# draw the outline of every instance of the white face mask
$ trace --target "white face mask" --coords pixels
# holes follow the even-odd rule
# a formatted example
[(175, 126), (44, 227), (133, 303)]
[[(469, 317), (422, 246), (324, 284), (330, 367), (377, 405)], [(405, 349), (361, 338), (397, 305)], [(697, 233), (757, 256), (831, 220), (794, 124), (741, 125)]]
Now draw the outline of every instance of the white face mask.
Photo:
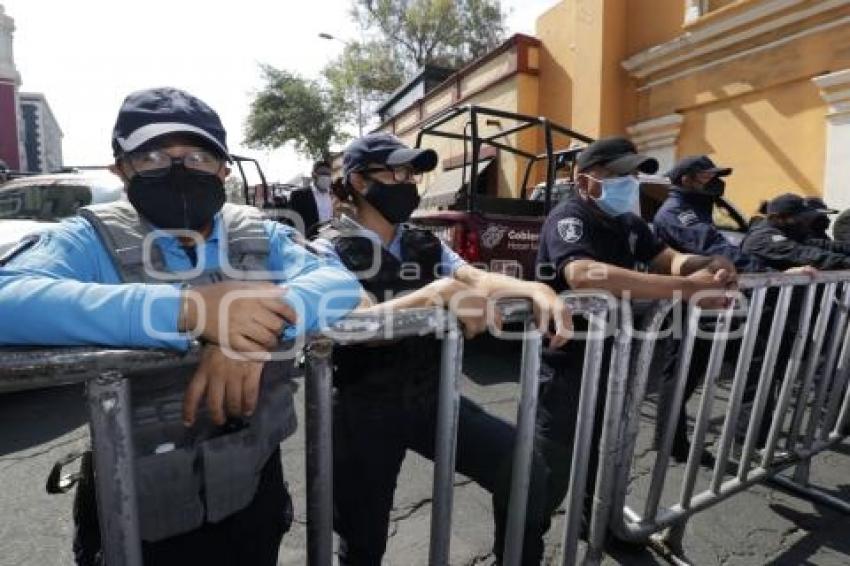
[(331, 185), (331, 177), (327, 175), (321, 175), (316, 177), (315, 183), (317, 188), (321, 191), (326, 192), (330, 189)]

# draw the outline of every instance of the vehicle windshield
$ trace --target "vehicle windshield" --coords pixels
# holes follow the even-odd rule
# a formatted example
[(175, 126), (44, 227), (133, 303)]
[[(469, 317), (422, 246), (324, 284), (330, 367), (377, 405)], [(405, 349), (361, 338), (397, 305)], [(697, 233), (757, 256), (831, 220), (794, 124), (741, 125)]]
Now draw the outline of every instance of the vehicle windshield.
[(43, 221), (57, 221), (75, 215), (79, 207), (91, 204), (92, 200), (92, 194), (89, 187), (51, 184), (52, 185), (29, 185), (0, 188), (0, 220), (17, 219), (25, 219)]

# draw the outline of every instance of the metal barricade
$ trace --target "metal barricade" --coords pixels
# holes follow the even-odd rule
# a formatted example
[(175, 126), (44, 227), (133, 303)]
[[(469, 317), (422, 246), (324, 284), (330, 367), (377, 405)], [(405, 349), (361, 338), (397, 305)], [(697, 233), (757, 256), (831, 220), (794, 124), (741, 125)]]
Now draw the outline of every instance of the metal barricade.
[[(307, 352), (308, 369), (306, 376), (308, 449), (306, 453), (308, 486), (308, 563), (312, 566), (330, 566), (333, 556), (332, 497), (332, 421), (331, 406), (332, 344), (354, 344), (389, 338), (400, 338), (437, 332), (444, 333), (439, 390), (429, 554), (429, 565), (449, 564), (456, 443), (457, 439), (461, 365), (463, 344), (456, 321), (442, 310), (415, 309), (391, 314), (384, 322), (374, 317), (354, 314), (337, 324), (329, 336), (313, 341)], [(530, 304), (522, 300), (508, 300), (499, 303), (503, 322), (524, 324), (517, 426), (503, 562), (507, 566), (518, 565), (521, 561), (528, 494), (531, 478), (539, 383), (540, 358), (542, 347), (541, 335), (535, 327)], [(575, 316), (587, 316), (591, 328), (585, 360), (579, 421), (576, 434), (577, 442), (586, 452), (591, 442), (609, 301), (597, 296), (568, 296), (565, 301)], [(587, 471), (587, 462), (577, 450), (574, 454), (564, 536), (564, 564), (574, 564)]]
[[(627, 506), (626, 497), (640, 424), (641, 406), (645, 399), (656, 340), (644, 339), (626, 379), (610, 388), (606, 417), (620, 423), (610, 429), (606, 441), (616, 439), (617, 449), (607, 450), (601, 466), (596, 507), (600, 513), (610, 508), (610, 528), (619, 539), (634, 542), (648, 542), (672, 561), (681, 563), (682, 539), (688, 518), (758, 483), (771, 482), (850, 513), (849, 504), (807, 485), (811, 457), (845, 440), (850, 417), (850, 390), (847, 385), (850, 374), (850, 333), (847, 328), (850, 305), (850, 273), (832, 272), (811, 277), (792, 275), (742, 275), (738, 288), (750, 294), (740, 337), (740, 347), (707, 490), (695, 490), (728, 340), (735, 318), (733, 308), (708, 312), (692, 306), (681, 345), (673, 397), (641, 511)], [(714, 328), (690, 450), (674, 505), (661, 506), (662, 493), (669, 480), (668, 474), (675, 427), (683, 406), (690, 362), (701, 319), (711, 317)], [(736, 446), (747, 384), (756, 347), (765, 348), (743, 442)], [(675, 303), (658, 303), (641, 328), (650, 335), (659, 331)], [(773, 313), (767, 342), (758, 342), (769, 294)], [(590, 563), (598, 563), (605, 537), (591, 536)], [(793, 479), (779, 474), (796, 466)], [(772, 392), (779, 390), (773, 407), (767, 406)], [(791, 346), (782, 354), (783, 337)]]
[[(452, 504), (458, 422), (463, 341), (457, 321), (446, 310), (431, 308), (406, 310), (385, 315), (352, 314), (333, 325), (329, 331), (309, 342), (306, 354), (305, 397), (308, 564), (327, 566), (333, 562), (332, 345), (351, 344), (432, 334), (443, 336), (438, 405), (429, 564), (448, 565), (452, 524)], [(94, 460), (98, 510), (105, 560), (111, 566), (139, 566), (141, 557), (131, 418), (130, 381), (135, 374), (198, 363), (198, 349), (182, 354), (163, 351), (109, 350), (86, 348), (67, 348), (46, 350), (4, 350), (0, 360), (0, 391), (85, 382)], [(505, 539), (504, 564), (511, 566), (521, 562), (527, 502), (532, 472), (542, 338), (536, 328), (528, 300), (507, 300), (499, 303), (503, 321), (523, 324), (521, 369), (516, 438)], [(582, 383), (563, 538), (563, 564), (575, 564), (588, 465), (583, 455), (590, 449), (602, 369), (603, 349), (611, 302), (603, 296), (568, 296), (565, 301), (575, 316), (586, 317), (589, 327)], [(629, 344), (620, 333), (615, 342), (609, 379), (625, 373)], [(594, 521), (593, 532), (604, 531), (604, 521)], [(606, 419), (606, 432), (617, 422)]]

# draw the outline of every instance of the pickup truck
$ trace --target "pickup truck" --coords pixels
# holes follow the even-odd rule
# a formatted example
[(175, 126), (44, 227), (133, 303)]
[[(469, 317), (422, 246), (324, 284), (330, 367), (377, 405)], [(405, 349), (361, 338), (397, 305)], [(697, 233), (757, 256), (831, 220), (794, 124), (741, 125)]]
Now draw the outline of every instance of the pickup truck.
[[(427, 207), (428, 198), (422, 200), (427, 205), (414, 212), (411, 222), (432, 231), (467, 261), (483, 269), (527, 279), (535, 279), (535, 264), (542, 224), (550, 210), (573, 191), (575, 174), (575, 160), (582, 147), (577, 144), (591, 143), (592, 139), (541, 117), (533, 117), (475, 106), (450, 109), (432, 119), (419, 133), (416, 145), (420, 148), (428, 135), (462, 141), (464, 145), (463, 179), (454, 201), (439, 207)], [(487, 146), (515, 155), (518, 163), (525, 161), (524, 178), (519, 198), (493, 197), (480, 181), (478, 171), (482, 149)], [(650, 223), (669, 192), (669, 180), (660, 176), (641, 176), (640, 215)], [(715, 223), (729, 240), (738, 245), (746, 232), (748, 223), (744, 215), (727, 200), (721, 198), (715, 208)], [(546, 152), (537, 156), (507, 144), (506, 137), (525, 130), (536, 130), (542, 133), (546, 148)], [(516, 125), (491, 136), (478, 135), (482, 121), (492, 123), (493, 118), (509, 120)], [(529, 185), (532, 168), (538, 162), (546, 167), (546, 181), (533, 186)], [(451, 120), (467, 119), (463, 135), (444, 128)], [(553, 140), (567, 137), (568, 147), (556, 151)]]

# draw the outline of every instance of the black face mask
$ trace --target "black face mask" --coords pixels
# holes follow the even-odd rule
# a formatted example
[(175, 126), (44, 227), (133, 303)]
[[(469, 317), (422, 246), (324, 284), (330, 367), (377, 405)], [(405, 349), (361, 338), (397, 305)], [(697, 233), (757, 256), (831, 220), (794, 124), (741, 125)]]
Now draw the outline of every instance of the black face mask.
[(796, 241), (802, 241), (809, 237), (809, 227), (797, 220), (784, 224), (781, 229), (788, 237)]
[(831, 223), (830, 219), (825, 215), (819, 215), (811, 221), (810, 226), (813, 235), (817, 236), (825, 233), (828, 229)]
[(725, 189), (726, 185), (724, 180), (718, 177), (713, 178), (704, 185), (701, 190), (706, 195), (716, 198), (721, 197), (725, 193)]
[(387, 220), (394, 225), (407, 221), (420, 203), (420, 198), (416, 184), (406, 183), (388, 185), (375, 180), (370, 180), (363, 197), (370, 204)]
[(166, 230), (172, 229), (198, 230), (208, 225), (216, 214), (223, 206), (226, 199), (223, 183), (218, 176), (191, 173), (181, 164), (174, 164), (166, 175), (159, 177), (144, 177), (137, 174), (129, 180), (127, 192), (129, 201), (141, 215), (158, 228)]

